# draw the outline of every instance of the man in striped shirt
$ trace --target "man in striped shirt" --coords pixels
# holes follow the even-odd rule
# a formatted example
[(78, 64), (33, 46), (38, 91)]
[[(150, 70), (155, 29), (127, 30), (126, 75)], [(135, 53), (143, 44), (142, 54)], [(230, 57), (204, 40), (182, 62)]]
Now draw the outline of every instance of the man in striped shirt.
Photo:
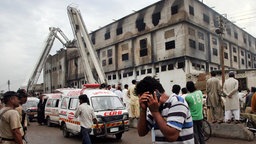
[[(155, 136), (155, 143), (160, 144), (166, 144), (170, 143), (179, 144), (190, 144), (194, 143), (192, 118), (187, 104), (185, 100), (181, 97), (177, 95), (168, 96), (162, 86), (158, 81), (151, 77), (147, 76), (136, 85), (135, 92), (139, 97), (140, 109), (141, 110), (138, 125), (138, 132), (139, 136), (144, 136), (152, 129), (154, 129), (153, 135)], [(148, 107), (150, 112), (148, 115), (146, 112)]]

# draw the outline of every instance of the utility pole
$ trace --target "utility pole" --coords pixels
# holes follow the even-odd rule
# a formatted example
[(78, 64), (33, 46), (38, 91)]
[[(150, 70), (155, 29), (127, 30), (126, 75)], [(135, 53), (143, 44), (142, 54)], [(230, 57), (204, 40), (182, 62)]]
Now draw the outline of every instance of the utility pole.
[(8, 91), (10, 91), (10, 81), (9, 79), (7, 83), (8, 85)]
[(224, 62), (224, 51), (223, 42), (224, 26), (223, 17), (221, 16), (218, 17), (219, 26), (215, 31), (219, 36), (220, 53), (220, 61), (222, 76), (222, 89), (225, 81), (225, 77)]

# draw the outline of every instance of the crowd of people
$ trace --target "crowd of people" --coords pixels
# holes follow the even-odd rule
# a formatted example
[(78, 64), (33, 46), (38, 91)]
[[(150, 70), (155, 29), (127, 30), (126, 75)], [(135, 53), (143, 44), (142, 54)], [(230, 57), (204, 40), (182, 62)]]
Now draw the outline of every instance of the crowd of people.
[[(251, 87), (251, 90), (244, 94), (239, 90), (239, 82), (235, 78), (235, 72), (229, 72), (229, 77), (222, 86), (220, 80), (216, 76), (216, 72), (211, 72), (211, 77), (207, 81), (205, 94), (200, 90), (197, 89), (194, 82), (190, 81), (187, 82), (185, 87), (181, 88), (177, 83), (172, 86), (172, 94), (168, 95), (163, 87), (158, 80), (150, 76), (147, 76), (140, 81), (132, 80), (131, 85), (125, 84), (122, 89), (121, 84), (113, 85), (101, 85), (101, 88), (108, 89), (117, 95), (124, 104), (129, 113), (129, 117), (131, 120), (136, 119), (138, 120), (137, 128), (139, 136), (144, 136), (151, 131), (153, 142), (169, 143), (173, 142), (178, 143), (188, 143), (205, 144), (202, 128), (202, 122), (205, 116), (210, 123), (240, 123), (240, 113), (242, 112), (256, 114), (256, 87)], [(9, 91), (4, 94), (2, 99), (5, 106), (0, 108), (0, 136), (3, 144), (22, 144), (26, 142), (24, 138), (27, 128), (27, 122), (25, 117), (25, 113), (22, 109), (21, 105), (25, 103), (28, 95), (25, 90), (18, 90), (17, 92)], [(81, 131), (83, 134), (83, 143), (91, 143), (89, 138), (90, 126), (94, 123), (99, 124), (92, 108), (88, 103), (88, 98), (85, 94), (79, 97), (80, 104), (75, 114), (75, 115), (81, 122)], [(45, 103), (41, 97), (38, 106), (38, 121), (40, 125), (45, 122), (40, 118), (43, 113)], [(204, 107), (207, 107), (207, 115), (204, 115)], [(204, 105), (204, 94), (206, 97), (206, 102)]]

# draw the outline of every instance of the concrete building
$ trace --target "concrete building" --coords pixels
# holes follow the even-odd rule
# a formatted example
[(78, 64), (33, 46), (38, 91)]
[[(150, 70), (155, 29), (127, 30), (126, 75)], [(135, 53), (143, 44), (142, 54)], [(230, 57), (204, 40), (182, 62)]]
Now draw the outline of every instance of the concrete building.
[[(115, 84), (119, 83), (126, 84), (131, 84), (132, 79), (140, 80), (147, 75), (153, 76), (159, 79), (168, 93), (170, 93), (173, 84), (180, 84), (183, 88), (189, 76), (204, 72), (208, 72), (212, 70), (217, 70), (221, 68), (220, 61), (220, 41), (219, 36), (214, 32), (218, 26), (218, 17), (223, 16), (201, 2), (196, 0), (162, 0), (158, 2), (126, 16), (95, 31), (90, 34), (92, 42), (97, 52), (102, 65), (107, 77), (109, 84)], [(225, 69), (243, 69), (256, 68), (256, 39), (242, 29), (223, 17), (225, 22), (225, 29), (223, 37), (224, 57), (224, 61)], [(81, 71), (77, 70), (79, 77), (67, 77), (74, 82), (77, 81), (77, 86), (81, 87), (83, 77)], [(66, 69), (76, 71), (76, 68), (70, 64)], [(78, 61), (79, 63), (79, 57), (76, 56)]]

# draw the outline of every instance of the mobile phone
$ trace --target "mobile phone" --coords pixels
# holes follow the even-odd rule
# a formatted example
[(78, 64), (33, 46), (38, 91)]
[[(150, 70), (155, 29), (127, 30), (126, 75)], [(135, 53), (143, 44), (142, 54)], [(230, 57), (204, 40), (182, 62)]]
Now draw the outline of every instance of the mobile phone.
[(162, 94), (157, 90), (155, 90), (158, 101), (159, 101), (160, 98)]

